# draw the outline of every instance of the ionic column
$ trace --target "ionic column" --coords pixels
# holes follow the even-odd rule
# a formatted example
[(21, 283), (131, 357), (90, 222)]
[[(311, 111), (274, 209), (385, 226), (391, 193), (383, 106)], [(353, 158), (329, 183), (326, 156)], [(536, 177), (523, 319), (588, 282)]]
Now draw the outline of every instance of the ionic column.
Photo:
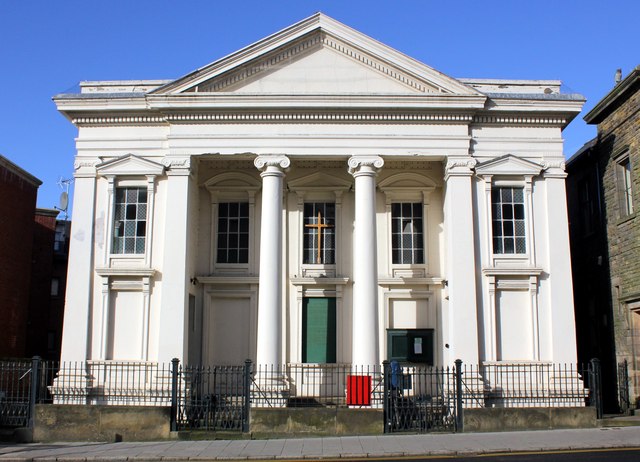
[(376, 218), (376, 183), (375, 179), (378, 171), (385, 164), (380, 156), (367, 156), (365, 157), (351, 157), (348, 162), (349, 172), (355, 179), (355, 222), (353, 242), (353, 320), (352, 351), (352, 363), (354, 367), (379, 365), (378, 340), (378, 302)]
[(282, 197), (284, 170), (291, 164), (287, 156), (277, 155), (263, 155), (255, 158), (254, 165), (261, 171), (262, 183), (262, 213), (261, 217), (258, 307), (257, 350), (257, 365), (280, 365), (282, 360), (281, 349), (282, 339), (281, 334), (282, 312), (282, 209), (283, 195)]

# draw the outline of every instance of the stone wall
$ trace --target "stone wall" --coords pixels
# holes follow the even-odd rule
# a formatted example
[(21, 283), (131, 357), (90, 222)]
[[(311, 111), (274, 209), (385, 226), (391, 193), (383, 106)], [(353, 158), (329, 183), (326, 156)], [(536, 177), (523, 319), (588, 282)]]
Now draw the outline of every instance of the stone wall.
[(36, 405), (33, 438), (33, 442), (76, 441), (112, 442), (117, 441), (142, 441), (166, 439), (170, 437), (170, 408), (164, 407), (81, 405), (47, 405)]
[(571, 428), (591, 428), (597, 426), (596, 411), (593, 407), (572, 407), (568, 408), (488, 408), (464, 409), (464, 432), (484, 432), (541, 430)]
[[(616, 356), (618, 363), (625, 359), (629, 360), (631, 381), (635, 388), (631, 390), (632, 397), (640, 394), (638, 387), (640, 380), (639, 372), (634, 369), (633, 351), (634, 323), (636, 328), (635, 335), (639, 335), (640, 319), (633, 318), (640, 315), (629, 311), (628, 302), (640, 299), (640, 124), (640, 81), (632, 89), (631, 95), (623, 100), (598, 126), (598, 143), (597, 147), (602, 175), (601, 179), (605, 208), (614, 319)], [(619, 155), (629, 155), (632, 171), (634, 212), (625, 216), (621, 212), (616, 168)]]

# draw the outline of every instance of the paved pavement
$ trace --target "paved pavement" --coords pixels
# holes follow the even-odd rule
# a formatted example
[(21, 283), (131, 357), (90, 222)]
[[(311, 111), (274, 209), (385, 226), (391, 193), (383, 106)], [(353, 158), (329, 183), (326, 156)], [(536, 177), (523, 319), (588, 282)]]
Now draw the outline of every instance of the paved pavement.
[(640, 447), (640, 427), (610, 427), (591, 429), (488, 433), (365, 436), (255, 440), (175, 441), (149, 442), (20, 444), (0, 444), (0, 462), (15, 461), (66, 461), (71, 462), (92, 461), (184, 461), (189, 460), (206, 461), (210, 460), (327, 459), (351, 459), (369, 457), (392, 457), (433, 455), (464, 455), (511, 452), (634, 447)]

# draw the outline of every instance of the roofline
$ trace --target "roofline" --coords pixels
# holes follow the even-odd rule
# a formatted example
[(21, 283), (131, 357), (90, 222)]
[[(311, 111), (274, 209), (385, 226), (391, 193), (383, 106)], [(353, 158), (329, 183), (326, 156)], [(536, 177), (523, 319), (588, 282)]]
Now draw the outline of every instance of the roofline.
[(21, 177), (35, 186), (39, 187), (43, 182), (36, 177), (20, 167), (5, 157), (0, 154), (0, 165), (6, 168), (15, 174)]
[(433, 84), (443, 87), (452, 86), (461, 94), (474, 95), (483, 95), (480, 91), (423, 63), (422, 62), (320, 12), (311, 16), (202, 67), (165, 85), (159, 87), (149, 92), (149, 94), (164, 94), (171, 90), (182, 90), (189, 85), (194, 85), (235, 68), (277, 49), (287, 43), (302, 37), (317, 30), (321, 30), (330, 35), (346, 41), (352, 46), (372, 53), (382, 60), (402, 68), (407, 72), (415, 74), (418, 78), (422, 77), (422, 71), (427, 70), (433, 73)]
[(595, 137), (588, 141), (577, 151), (567, 159), (566, 165), (567, 167), (580, 160), (584, 154), (592, 150), (592, 149), (597, 143), (597, 137)]
[(589, 124), (598, 124), (608, 115), (612, 107), (635, 83), (640, 82), (640, 65), (638, 65), (619, 83), (603, 98), (599, 101), (591, 111), (584, 116), (584, 120)]

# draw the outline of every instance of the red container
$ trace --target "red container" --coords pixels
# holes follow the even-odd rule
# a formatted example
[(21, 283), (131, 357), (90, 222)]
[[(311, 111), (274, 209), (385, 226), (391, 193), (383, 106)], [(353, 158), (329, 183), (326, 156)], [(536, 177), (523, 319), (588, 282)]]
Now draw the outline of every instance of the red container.
[(347, 405), (362, 406), (371, 406), (371, 391), (372, 377), (363, 375), (347, 375)]

